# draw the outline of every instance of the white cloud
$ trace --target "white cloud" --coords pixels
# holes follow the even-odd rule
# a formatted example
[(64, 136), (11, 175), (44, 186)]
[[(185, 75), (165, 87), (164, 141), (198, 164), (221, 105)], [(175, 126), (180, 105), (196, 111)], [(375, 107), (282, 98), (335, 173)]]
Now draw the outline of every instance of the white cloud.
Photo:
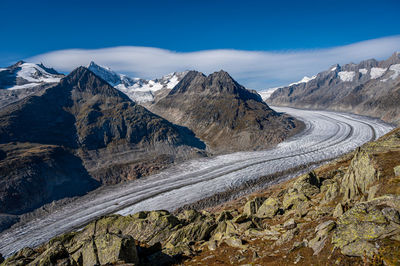
[(241, 83), (249, 88), (262, 89), (284, 85), (300, 79), (304, 76), (311, 76), (337, 63), (342, 64), (361, 61), (370, 58), (383, 59), (390, 56), (395, 51), (400, 50), (400, 35), (364, 41), (348, 45), (324, 49), (276, 52), (260, 51), (228, 50), (208, 50), (193, 52), (176, 52), (159, 48), (128, 46), (97, 49), (76, 49), (60, 50), (42, 54), (26, 59), (30, 62), (40, 62), (64, 72), (68, 72), (80, 65), (86, 65), (91, 61), (110, 67), (115, 71), (136, 77), (149, 78), (159, 77), (171, 72), (192, 69), (206, 73), (210, 73), (222, 69), (228, 72)]

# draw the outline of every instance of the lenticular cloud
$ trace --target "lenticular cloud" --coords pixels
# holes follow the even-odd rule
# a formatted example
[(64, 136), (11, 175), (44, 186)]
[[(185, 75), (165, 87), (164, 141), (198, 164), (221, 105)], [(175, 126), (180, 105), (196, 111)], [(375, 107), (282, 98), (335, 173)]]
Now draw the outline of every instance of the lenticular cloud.
[(400, 35), (364, 41), (344, 46), (323, 49), (279, 52), (232, 50), (223, 49), (219, 50), (208, 50), (193, 52), (178, 52), (157, 48), (147, 47), (127, 46), (96, 49), (76, 49), (60, 50), (41, 54), (25, 60), (36, 63), (42, 62), (46, 65), (53, 67), (60, 71), (67, 72), (80, 65), (86, 65), (91, 61), (109, 67), (118, 72), (135, 77), (148, 78), (155, 78), (172, 72), (193, 69), (206, 73), (210, 73), (222, 69), (228, 72), (237, 80), (249, 88), (262, 89), (285, 85), (300, 79), (304, 76), (311, 76), (337, 63), (342, 64), (353, 62), (355, 63), (370, 58), (382, 59), (389, 56), (394, 52), (400, 50)]

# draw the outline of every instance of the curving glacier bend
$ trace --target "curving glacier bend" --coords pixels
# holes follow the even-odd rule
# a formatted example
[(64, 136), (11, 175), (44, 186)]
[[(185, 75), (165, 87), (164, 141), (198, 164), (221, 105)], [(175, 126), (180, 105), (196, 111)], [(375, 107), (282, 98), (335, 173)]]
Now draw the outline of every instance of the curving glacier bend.
[(126, 215), (139, 211), (161, 209), (174, 210), (186, 204), (192, 203), (215, 194), (238, 186), (244, 182), (297, 167), (306, 164), (332, 159), (352, 150), (366, 142), (373, 140), (392, 130), (393, 126), (377, 120), (365, 117), (347, 114), (323, 111), (314, 111), (275, 107), (278, 112), (285, 112), (304, 121), (306, 127), (303, 132), (272, 149), (253, 152), (241, 152), (213, 157), (193, 160), (174, 166), (158, 174), (123, 184), (102, 188), (80, 198), (54, 212), (43, 217), (0, 233), (0, 251), (5, 257), (26, 246), (36, 246), (50, 239), (56, 235), (78, 228), (95, 218), (105, 214), (116, 213)]

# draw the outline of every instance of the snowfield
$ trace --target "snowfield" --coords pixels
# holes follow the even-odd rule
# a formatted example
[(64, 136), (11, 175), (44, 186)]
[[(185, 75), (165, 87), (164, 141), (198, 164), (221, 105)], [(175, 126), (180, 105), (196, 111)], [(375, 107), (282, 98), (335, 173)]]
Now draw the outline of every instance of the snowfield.
[(237, 186), (248, 180), (254, 180), (264, 176), (306, 164), (332, 159), (352, 150), (366, 142), (373, 140), (390, 131), (393, 127), (383, 122), (370, 118), (347, 114), (323, 111), (310, 111), (288, 108), (275, 107), (276, 111), (288, 113), (304, 121), (306, 127), (304, 131), (298, 135), (272, 149), (253, 152), (241, 152), (208, 158), (191, 160), (170, 168), (158, 174), (123, 184), (103, 188), (88, 194), (52, 213), (18, 227), (10, 229), (0, 234), (0, 251), (3, 255), (8, 256), (26, 246), (36, 246), (50, 239), (56, 235), (78, 228), (97, 217), (107, 214), (114, 213), (125, 215), (139, 211), (161, 209), (172, 210)]
[(355, 74), (355, 72), (353, 71), (342, 71), (338, 73), (339, 76), (341, 80), (345, 82), (349, 82), (353, 81)]

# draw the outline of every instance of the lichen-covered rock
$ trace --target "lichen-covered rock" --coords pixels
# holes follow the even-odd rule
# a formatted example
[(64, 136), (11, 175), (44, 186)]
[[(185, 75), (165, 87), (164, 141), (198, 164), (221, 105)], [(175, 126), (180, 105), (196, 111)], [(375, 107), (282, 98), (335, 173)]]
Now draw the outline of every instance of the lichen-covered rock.
[[(40, 255), (31, 248), (27, 247), (22, 249), (10, 257), (5, 260), (3, 259), (4, 260), (0, 263), (5, 263), (1, 265), (26, 265), (35, 260), (38, 255)], [(1, 257), (2, 259), (2, 256), (0, 256)]]
[(238, 248), (245, 248), (241, 239), (235, 236), (232, 236), (225, 238), (224, 241), (228, 246)]
[(235, 223), (241, 223), (246, 221), (247, 219), (248, 221), (248, 215), (244, 213), (240, 213), (242, 214), (239, 214), (233, 218), (232, 222)]
[(295, 228), (290, 230), (289, 230), (281, 235), (275, 243), (276, 246), (279, 246), (284, 244), (292, 240), (299, 232), (300, 231), (299, 228)]
[(185, 243), (179, 243), (175, 245), (174, 245), (169, 242), (169, 243), (166, 244), (164, 250), (163, 248), (163, 253), (168, 255), (171, 256), (177, 256), (181, 255), (190, 256), (194, 254), (193, 251), (186, 241)]
[(397, 166), (393, 168), (395, 176), (400, 176), (400, 165)]
[(189, 224), (179, 229), (175, 232), (168, 238), (166, 242), (174, 246), (175, 246), (179, 243), (185, 243), (193, 241), (208, 240), (212, 232), (216, 227), (215, 221), (211, 219), (207, 219), (207, 220), (195, 222)]
[(273, 197), (270, 197), (266, 200), (265, 200), (259, 208), (256, 214), (256, 217), (263, 218), (271, 218), (275, 216), (278, 212), (281, 206), (279, 200)]
[(218, 216), (216, 219), (216, 222), (221, 222), (226, 220), (230, 220), (234, 218), (233, 217), (232, 214), (228, 211), (222, 211)]
[(336, 218), (340, 217), (343, 213), (344, 211), (343, 212), (343, 207), (341, 203), (338, 203), (336, 206), (332, 215), (335, 219)]
[(328, 233), (332, 231), (335, 228), (336, 224), (333, 220), (329, 220), (322, 223), (321, 223), (315, 228), (316, 236), (308, 242), (308, 246), (313, 249), (314, 252), (313, 255), (318, 255), (324, 247), (326, 242), (328, 238)]
[(338, 183), (334, 181), (335, 182), (333, 182), (329, 184), (324, 187), (325, 192), (323, 200), (323, 202), (329, 202), (335, 199), (339, 194), (340, 189)]
[(341, 249), (343, 254), (355, 254), (359, 251), (355, 251), (360, 243), (364, 246), (369, 246), (366, 242), (370, 242), (400, 234), (400, 225), (396, 223), (398, 212), (395, 206), (397, 206), (396, 197), (380, 197), (368, 202), (359, 203), (339, 217), (337, 224), (338, 225), (332, 237), (332, 243)]
[(292, 218), (288, 220), (283, 224), (283, 227), (287, 230), (293, 229), (296, 228), (297, 224), (293, 218)]
[(375, 246), (375, 245), (367, 241), (363, 240), (359, 240), (344, 246), (341, 250), (342, 254), (350, 256), (357, 256), (362, 257), (366, 256), (371, 258), (372, 257), (378, 252), (378, 250)]
[(104, 234), (96, 237), (94, 241), (97, 251), (97, 255), (99, 263), (103, 265), (115, 263), (121, 261), (128, 263), (132, 263), (137, 264), (139, 260), (134, 240), (131, 236), (127, 236), (111, 234)]
[(373, 159), (369, 153), (361, 148), (358, 148), (352, 160), (348, 169), (343, 178), (341, 183), (340, 192), (343, 193), (343, 202), (351, 201), (355, 199), (362, 194), (366, 194), (367, 191), (370, 185), (372, 185), (375, 181), (379, 179), (379, 172), (376, 167)]
[(318, 236), (324, 236), (328, 234), (330, 232), (336, 227), (336, 223), (332, 220), (328, 220), (320, 224), (315, 228), (315, 232), (316, 232)]
[(292, 184), (292, 188), (299, 192), (303, 193), (305, 196), (310, 197), (319, 193), (320, 191), (319, 187), (320, 185), (320, 181), (316, 174), (314, 172), (310, 172), (310, 173), (303, 175), (296, 179), (296, 181)]
[(247, 215), (248, 216), (255, 215), (262, 204), (265, 200), (265, 198), (263, 197), (257, 197), (253, 199), (246, 202), (245, 207), (244, 205), (243, 213)]
[(239, 225), (234, 223), (231, 221), (225, 221), (218, 223), (216, 227), (212, 233), (213, 235), (219, 233), (223, 234), (224, 235), (234, 235), (238, 234), (237, 228)]
[(202, 218), (204, 216), (201, 213), (195, 210), (184, 210), (184, 211), (180, 213), (177, 217), (181, 220), (185, 221), (186, 223), (190, 223)]
[(327, 240), (327, 236), (320, 236), (318, 235), (316, 236), (308, 242), (308, 246), (313, 249), (314, 252), (313, 255), (318, 255), (324, 247)]
[(36, 258), (31, 264), (34, 265), (56, 265), (58, 261), (64, 259), (69, 258), (69, 254), (67, 250), (65, 248), (60, 242), (56, 242), (49, 248)]
[(376, 196), (376, 195), (380, 188), (381, 187), (380, 184), (379, 184), (372, 186), (369, 188), (367, 194), (368, 192), (368, 199), (366, 200), (370, 201), (373, 200)]
[(302, 192), (298, 192), (297, 190), (290, 189), (286, 194), (285, 192), (284, 198), (282, 204), (282, 208), (285, 210), (293, 208), (293, 209), (297, 209), (297, 207), (301, 206), (303, 203), (308, 201), (308, 198)]
[(96, 226), (96, 234), (103, 234), (107, 232), (132, 236), (134, 239), (146, 243), (151, 246), (159, 242), (163, 242), (175, 231), (177, 226), (182, 224), (178, 218), (166, 211), (152, 211), (148, 212), (140, 212), (134, 215), (125, 216), (115, 215), (106, 217), (97, 221)]

